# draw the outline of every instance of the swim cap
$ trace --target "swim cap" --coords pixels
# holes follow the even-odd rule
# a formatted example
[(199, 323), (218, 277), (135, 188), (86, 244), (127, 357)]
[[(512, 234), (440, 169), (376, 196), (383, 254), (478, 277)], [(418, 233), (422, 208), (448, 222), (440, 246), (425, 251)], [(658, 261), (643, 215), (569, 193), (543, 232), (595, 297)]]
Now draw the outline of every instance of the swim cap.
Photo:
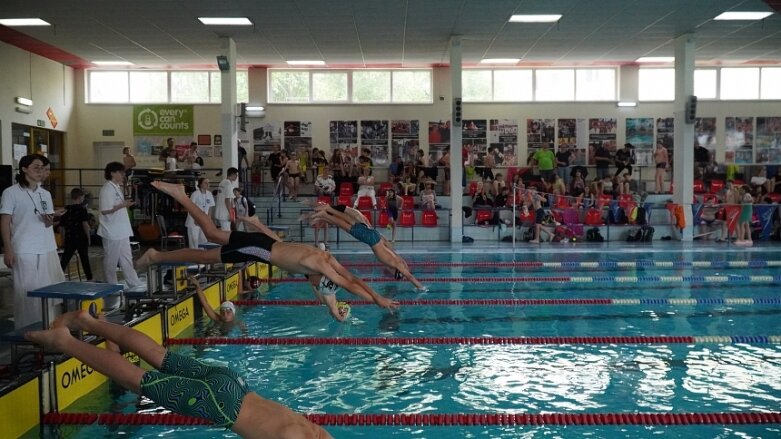
[(249, 279), (248, 278), (250, 288), (255, 289), (257, 289), (260, 285), (260, 279), (256, 276), (250, 276)]
[(337, 303), (337, 308), (342, 315), (346, 318), (349, 317), (351, 311), (351, 307), (348, 303), (340, 301), (338, 302)]
[(321, 293), (325, 295), (335, 295), (339, 287), (338, 285), (324, 275), (323, 275), (319, 283), (318, 287)]
[(236, 308), (233, 302), (229, 301), (224, 301), (220, 306), (220, 310), (230, 310), (234, 315), (236, 312)]

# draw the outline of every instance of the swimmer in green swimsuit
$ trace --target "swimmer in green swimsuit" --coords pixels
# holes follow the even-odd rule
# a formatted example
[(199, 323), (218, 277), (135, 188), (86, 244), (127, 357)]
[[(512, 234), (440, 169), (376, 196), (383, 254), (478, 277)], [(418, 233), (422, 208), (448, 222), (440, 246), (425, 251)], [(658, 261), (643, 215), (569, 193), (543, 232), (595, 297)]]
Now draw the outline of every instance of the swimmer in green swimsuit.
[[(132, 328), (95, 319), (85, 311), (75, 311), (64, 314), (53, 324), (52, 329), (28, 332), (25, 336), (28, 340), (74, 357), (135, 393), (146, 396), (166, 408), (180, 414), (208, 419), (218, 427), (228, 428), (243, 438), (331, 438), (325, 430), (280, 404), (264, 399), (248, 389), (244, 380), (239, 374), (225, 367), (214, 366), (168, 351), (146, 335)], [(120, 354), (77, 339), (70, 335), (70, 330), (79, 330), (100, 336), (115, 343), (125, 352), (133, 352), (158, 370), (146, 371), (130, 363)]]

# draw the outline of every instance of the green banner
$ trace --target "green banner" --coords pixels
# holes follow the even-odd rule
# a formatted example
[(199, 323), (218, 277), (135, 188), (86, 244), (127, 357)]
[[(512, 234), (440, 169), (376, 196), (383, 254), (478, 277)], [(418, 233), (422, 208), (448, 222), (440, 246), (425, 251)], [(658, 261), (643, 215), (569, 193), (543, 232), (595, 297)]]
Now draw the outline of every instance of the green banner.
[(134, 105), (133, 110), (133, 132), (135, 136), (192, 136), (194, 132), (193, 123), (193, 105)]

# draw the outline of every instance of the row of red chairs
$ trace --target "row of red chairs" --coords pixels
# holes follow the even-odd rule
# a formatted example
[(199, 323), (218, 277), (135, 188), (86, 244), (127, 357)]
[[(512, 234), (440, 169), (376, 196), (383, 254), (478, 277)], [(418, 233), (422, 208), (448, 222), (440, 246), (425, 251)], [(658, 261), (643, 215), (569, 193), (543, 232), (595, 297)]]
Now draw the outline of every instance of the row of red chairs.
[[(400, 210), (397, 225), (401, 227), (411, 227), (417, 225), (415, 211), (411, 210)], [(435, 210), (423, 210), (421, 216), (421, 225), (429, 227), (436, 227), (438, 224), (438, 216)], [(389, 223), (389, 215), (387, 211), (383, 210), (379, 212), (376, 225), (379, 227), (386, 227)], [(370, 210), (361, 210), (361, 212), (367, 219), (370, 224), (373, 224), (372, 213)]]
[[(694, 193), (698, 194), (702, 194), (706, 193), (715, 194), (721, 192), (725, 186), (725, 182), (722, 180), (711, 180), (707, 188), (703, 180), (697, 179), (693, 181), (693, 187)], [(733, 185), (737, 187), (745, 185), (745, 181), (738, 179), (733, 179)]]
[[(350, 196), (354, 195), (353, 183), (347, 182), (342, 182), (339, 187), (338, 196)], [(389, 182), (380, 183), (378, 195), (384, 197), (386, 192), (391, 189), (393, 189), (393, 184)]]
[[(364, 209), (373, 209), (371, 198), (366, 196), (358, 197), (358, 202), (357, 207), (359, 210)], [(351, 206), (353, 205), (353, 198), (349, 195), (340, 195), (336, 197), (336, 204)], [(397, 196), (403, 199), (403, 208), (410, 209), (414, 207), (414, 197), (410, 195), (404, 196)], [(384, 197), (377, 197), (377, 208), (384, 211), (387, 207), (387, 199)], [(317, 198), (318, 202), (327, 204), (331, 204), (333, 201), (332, 197), (327, 195), (322, 195)]]

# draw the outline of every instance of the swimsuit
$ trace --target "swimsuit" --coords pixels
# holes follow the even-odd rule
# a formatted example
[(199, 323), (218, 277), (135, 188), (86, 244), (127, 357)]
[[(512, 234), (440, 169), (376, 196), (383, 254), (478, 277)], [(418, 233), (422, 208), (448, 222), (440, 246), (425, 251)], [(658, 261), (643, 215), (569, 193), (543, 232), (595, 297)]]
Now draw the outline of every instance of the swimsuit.
[(237, 420), (244, 397), (250, 392), (243, 378), (227, 367), (214, 366), (168, 351), (159, 370), (148, 371), (142, 376), (140, 393), (166, 408), (180, 414), (202, 418), (210, 420), (218, 427), (230, 428)]
[(382, 240), (382, 236), (374, 228), (370, 228), (366, 225), (362, 223), (355, 223), (351, 228), (348, 233), (359, 241), (364, 243), (372, 247), (378, 244)]
[(263, 233), (253, 233), (237, 231), (233, 231), (230, 235), (228, 244), (221, 247), (221, 261), (224, 263), (236, 263), (256, 261), (270, 263), (271, 251), (273, 246), (277, 241), (273, 238)]
[(667, 163), (665, 162), (661, 162), (663, 163), (657, 163), (656, 166), (657, 169), (666, 169)]
[(392, 197), (387, 200), (387, 208), (386, 210), (388, 215), (395, 221), (398, 219), (398, 207), (396, 197)]

